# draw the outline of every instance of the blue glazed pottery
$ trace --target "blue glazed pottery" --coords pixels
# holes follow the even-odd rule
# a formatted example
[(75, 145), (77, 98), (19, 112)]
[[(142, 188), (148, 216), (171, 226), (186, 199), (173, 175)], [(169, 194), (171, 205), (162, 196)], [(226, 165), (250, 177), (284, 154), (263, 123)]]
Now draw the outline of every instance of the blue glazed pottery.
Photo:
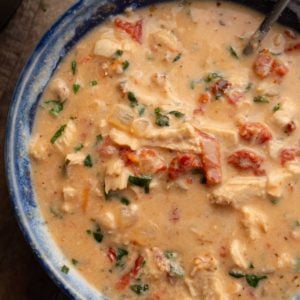
[[(68, 274), (61, 273), (61, 266), (69, 263), (51, 237), (43, 218), (32, 186), (30, 164), (27, 149), (37, 107), (44, 89), (60, 61), (80, 38), (90, 30), (102, 22), (111, 15), (121, 13), (128, 6), (138, 7), (160, 2), (152, 0), (133, 1), (129, 0), (118, 1), (92, 0), (81, 0), (69, 9), (47, 32), (36, 47), (24, 68), (17, 83), (9, 111), (6, 134), (5, 159), (7, 179), (11, 200), (21, 229), (23, 234), (46, 271), (56, 284), (72, 299), (97, 299), (102, 300), (107, 298), (87, 282), (75, 269), (71, 267)], [(284, 24), (300, 31), (300, 23), (298, 18), (300, 14), (300, 9), (298, 0), (291, 4), (290, 8), (285, 11), (280, 20)], [(252, 7), (266, 13), (274, 2), (259, 0), (242, 0), (235, 1)]]

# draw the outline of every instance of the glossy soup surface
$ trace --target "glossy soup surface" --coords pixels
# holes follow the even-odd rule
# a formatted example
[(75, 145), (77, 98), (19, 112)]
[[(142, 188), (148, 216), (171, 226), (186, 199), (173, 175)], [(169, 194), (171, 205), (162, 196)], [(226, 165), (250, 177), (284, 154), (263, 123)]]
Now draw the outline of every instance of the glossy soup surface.
[(290, 299), (299, 291), (300, 279), (300, 144), (299, 133), (300, 101), (300, 37), (291, 30), (275, 25), (258, 52), (246, 58), (241, 54), (242, 48), (263, 17), (252, 10), (234, 4), (209, 1), (188, 2), (177, 2), (158, 5), (116, 16), (96, 28), (78, 43), (62, 62), (45, 90), (37, 113), (29, 151), (31, 155), (33, 181), (39, 202), (50, 231), (69, 261), (61, 268), (65, 276), (77, 269), (94, 286), (112, 299), (182, 300), (189, 299)]

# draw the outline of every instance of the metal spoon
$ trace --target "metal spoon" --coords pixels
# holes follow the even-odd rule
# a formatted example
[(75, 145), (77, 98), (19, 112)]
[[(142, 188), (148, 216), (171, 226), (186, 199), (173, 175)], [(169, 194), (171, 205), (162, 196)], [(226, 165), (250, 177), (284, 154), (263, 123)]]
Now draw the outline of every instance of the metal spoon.
[(258, 49), (261, 43), (261, 42), (268, 32), (273, 24), (277, 21), (282, 12), (286, 7), (290, 0), (278, 0), (271, 11), (264, 19), (256, 31), (251, 37), (248, 42), (246, 46), (243, 50), (243, 54), (245, 55), (249, 55), (251, 54)]

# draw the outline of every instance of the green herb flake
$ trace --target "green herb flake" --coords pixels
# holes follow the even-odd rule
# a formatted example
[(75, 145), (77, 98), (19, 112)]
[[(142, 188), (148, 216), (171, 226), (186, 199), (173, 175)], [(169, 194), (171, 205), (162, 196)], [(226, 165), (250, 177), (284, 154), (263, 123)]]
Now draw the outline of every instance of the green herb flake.
[(296, 220), (294, 224), (295, 224), (296, 227), (300, 227), (300, 221), (298, 220)]
[(211, 81), (215, 81), (214, 80), (223, 78), (224, 77), (220, 74), (216, 72), (211, 72), (213, 73), (209, 73), (206, 77), (205, 75), (204, 80), (206, 83), (210, 83)]
[(192, 90), (195, 89), (196, 85), (196, 81), (195, 80), (191, 80), (190, 83), (190, 87)]
[(130, 91), (127, 93), (128, 100), (130, 101), (130, 106), (133, 107), (137, 106), (138, 104), (137, 98), (136, 97), (134, 93)]
[(269, 103), (269, 99), (264, 96), (260, 95), (259, 96), (255, 96), (253, 99), (254, 102), (257, 103)]
[(130, 64), (128, 60), (125, 60), (122, 64), (123, 71), (127, 70)]
[(71, 63), (71, 70), (73, 75), (75, 75), (77, 70), (77, 63), (74, 59)]
[(145, 106), (141, 105), (139, 105), (138, 110), (139, 116), (143, 116), (145, 111)]
[(266, 275), (258, 276), (260, 275), (248, 274), (246, 275), (245, 276), (246, 280), (249, 286), (256, 288), (261, 280), (267, 279), (267, 276)]
[(177, 256), (176, 252), (168, 250), (164, 252), (164, 256), (169, 259), (173, 259), (177, 257)]
[(103, 136), (100, 134), (99, 133), (96, 137), (96, 145), (102, 142), (103, 140)]
[(228, 49), (230, 54), (230, 55), (236, 59), (239, 59), (240, 58), (235, 49), (231, 46), (230, 45)]
[(174, 63), (181, 59), (182, 55), (182, 53), (178, 53), (180, 54), (176, 55), (172, 62)]
[(169, 114), (171, 114), (175, 116), (177, 118), (182, 118), (186, 115), (184, 113), (177, 111), (170, 111)]
[(145, 193), (149, 193), (150, 189), (150, 183), (152, 179), (152, 177), (151, 176), (147, 176), (145, 175), (140, 177), (132, 176), (130, 175), (128, 178), (128, 182), (133, 185), (144, 188)]
[(72, 257), (71, 261), (74, 266), (76, 266), (79, 262), (79, 261), (73, 258)]
[(97, 243), (101, 243), (103, 239), (104, 236), (103, 235), (102, 231), (100, 227), (96, 222), (95, 224), (95, 228), (92, 232), (91, 230), (91, 233), (94, 239)]
[(63, 110), (64, 106), (64, 102), (62, 102), (59, 100), (49, 100), (44, 103), (52, 105), (52, 107), (49, 111), (50, 114), (56, 117), (57, 117), (62, 110)]
[(169, 126), (169, 118), (168, 116), (161, 113), (161, 109), (159, 108), (155, 108), (154, 112), (156, 120), (155, 119), (155, 124), (161, 127), (164, 127)]
[(81, 150), (84, 146), (84, 145), (80, 143), (81, 144), (79, 144), (74, 147), (74, 151), (77, 152)]
[(130, 288), (135, 294), (140, 295), (144, 294), (145, 292), (149, 290), (149, 285), (147, 284), (133, 284), (135, 285), (131, 285)]
[(118, 51), (117, 49), (113, 56), (115, 58), (121, 57), (123, 54), (123, 50), (118, 49)]
[(91, 168), (93, 165), (93, 163), (92, 158), (90, 154), (89, 154), (85, 157), (84, 162), (84, 166)]
[(92, 80), (90, 83), (91, 86), (95, 86), (99, 83), (95, 80)]
[(121, 197), (120, 200), (121, 203), (127, 206), (130, 205), (130, 200), (126, 197)]
[(65, 265), (64, 264), (61, 268), (61, 272), (65, 273), (63, 274), (68, 274), (69, 272), (69, 267), (68, 267)]
[(61, 136), (65, 129), (67, 125), (68, 124), (65, 124), (61, 126), (54, 134), (50, 140), (50, 141), (53, 145), (60, 136)]
[(80, 85), (75, 83), (73, 85), (73, 90), (74, 94), (77, 94), (80, 89)]
[(124, 257), (128, 256), (129, 252), (126, 249), (122, 248), (117, 248), (116, 259), (116, 266), (119, 267), (124, 267), (125, 263), (123, 260)]
[(251, 90), (253, 85), (250, 81), (245, 88), (245, 92), (247, 92)]
[(272, 111), (275, 112), (281, 109), (281, 103), (278, 103), (273, 107)]
[(245, 274), (239, 271), (229, 271), (229, 272), (228, 274), (232, 277), (237, 278), (241, 278), (245, 277)]

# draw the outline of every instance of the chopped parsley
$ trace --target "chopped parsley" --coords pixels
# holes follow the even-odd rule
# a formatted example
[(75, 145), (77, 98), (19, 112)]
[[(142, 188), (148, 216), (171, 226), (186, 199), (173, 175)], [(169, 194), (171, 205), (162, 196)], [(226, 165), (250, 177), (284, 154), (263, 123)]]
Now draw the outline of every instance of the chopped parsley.
[(143, 294), (147, 291), (149, 290), (149, 285), (147, 284), (133, 284), (135, 285), (131, 285), (130, 288), (132, 291), (138, 295), (142, 295)]
[(145, 193), (149, 193), (150, 183), (153, 177), (145, 175), (140, 177), (130, 175), (128, 178), (128, 182), (133, 185), (144, 188)]
[(74, 147), (74, 151), (77, 152), (79, 151), (84, 147), (82, 143), (79, 144)]
[(251, 90), (253, 85), (250, 81), (245, 88), (246, 93), (247, 92)]
[(294, 224), (295, 224), (296, 227), (300, 227), (300, 221), (298, 220), (296, 220)]
[(122, 248), (117, 248), (116, 259), (116, 266), (119, 267), (124, 267), (125, 263), (123, 260), (124, 257), (127, 256), (128, 256), (128, 251), (126, 249)]
[(177, 257), (177, 256), (176, 252), (168, 250), (164, 252), (164, 256), (169, 259), (173, 259)]
[(260, 95), (259, 96), (255, 96), (253, 99), (254, 102), (257, 103), (269, 103), (269, 99), (267, 97)]
[(228, 49), (230, 54), (230, 55), (236, 59), (239, 59), (240, 58), (235, 49), (231, 46), (230, 45)]
[(117, 49), (113, 56), (114, 58), (121, 57), (123, 54), (123, 50), (118, 49), (118, 51)]
[(74, 94), (77, 94), (80, 89), (80, 85), (75, 83), (73, 85), (73, 90)]
[(68, 124), (65, 124), (61, 126), (54, 134), (50, 140), (50, 141), (53, 145), (60, 136), (61, 136), (65, 129), (67, 125)]
[(68, 274), (69, 272), (69, 267), (68, 267), (65, 265), (64, 264), (61, 268), (61, 272), (65, 273), (63, 274)]
[(256, 288), (261, 280), (267, 279), (267, 276), (265, 275), (246, 274), (245, 274), (239, 271), (230, 271), (228, 274), (233, 277), (238, 279), (243, 278), (245, 278), (249, 286)]
[(206, 77), (205, 75), (204, 80), (206, 83), (210, 83), (211, 81), (215, 81), (214, 80), (223, 78), (224, 77), (220, 74), (216, 72), (211, 72), (213, 73), (209, 73)]
[(181, 59), (182, 55), (182, 53), (180, 53), (177, 55), (176, 56), (173, 60), (172, 62), (174, 62), (172, 63), (176, 62)]
[(92, 80), (90, 83), (91, 86), (95, 86), (99, 83), (95, 80)]
[(124, 71), (127, 70), (130, 64), (128, 60), (126, 60), (122, 63), (122, 67)]
[(127, 93), (127, 97), (130, 102), (130, 106), (133, 107), (137, 106), (138, 104), (137, 98), (136, 97), (134, 93), (130, 91)]
[(93, 220), (94, 224), (94, 229), (92, 230), (86, 230), (87, 234), (92, 235), (94, 239), (97, 243), (101, 243), (103, 239), (103, 237), (104, 237), (101, 229), (99, 225), (99, 224), (94, 221)]
[(92, 158), (90, 154), (89, 154), (85, 157), (84, 162), (84, 166), (91, 168), (93, 165), (93, 163)]
[(96, 136), (96, 145), (103, 141), (103, 138), (101, 134), (100, 134)]
[(170, 111), (169, 114), (171, 114), (175, 116), (177, 118), (182, 118), (186, 115), (184, 113), (177, 111)]
[(77, 63), (74, 59), (71, 63), (71, 66), (72, 74), (75, 75), (77, 70)]
[(44, 103), (51, 105), (52, 106), (50, 110), (49, 111), (50, 114), (56, 117), (56, 115), (57, 117), (62, 110), (63, 110), (64, 106), (64, 102), (62, 102), (59, 100), (49, 100)]
[(128, 206), (130, 204), (130, 200), (126, 197), (124, 197), (124, 196), (120, 198), (120, 202), (125, 205)]
[(168, 116), (161, 113), (161, 109), (159, 108), (155, 108), (154, 112), (156, 120), (155, 119), (155, 124), (161, 127), (164, 127), (169, 126), (169, 118)]
[(143, 105), (139, 105), (138, 110), (139, 116), (143, 116), (144, 112), (145, 112), (145, 107)]
[(74, 266), (76, 266), (79, 262), (79, 261), (73, 258), (72, 257), (71, 261)]
[(281, 103), (278, 103), (273, 107), (272, 111), (275, 112), (281, 109)]

